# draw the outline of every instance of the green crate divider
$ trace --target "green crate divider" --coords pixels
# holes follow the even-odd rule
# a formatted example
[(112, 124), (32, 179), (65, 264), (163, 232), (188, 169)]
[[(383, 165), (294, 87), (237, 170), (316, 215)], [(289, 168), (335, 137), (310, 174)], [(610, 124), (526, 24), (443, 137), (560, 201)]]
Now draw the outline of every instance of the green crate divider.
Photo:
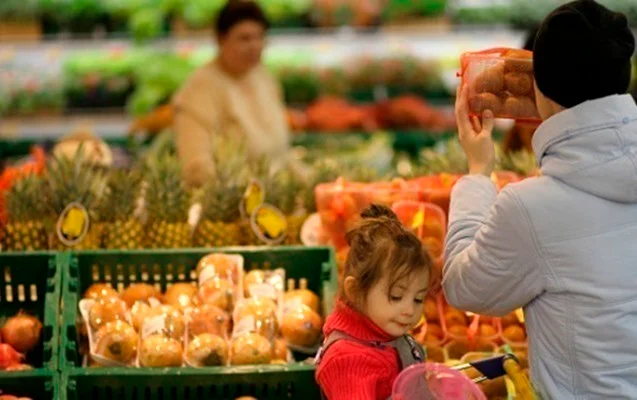
[(111, 251), (79, 252), (73, 255), (64, 269), (62, 342), (61, 367), (65, 396), (68, 400), (91, 399), (161, 399), (166, 400), (189, 399), (233, 399), (242, 395), (250, 395), (262, 399), (320, 399), (320, 393), (314, 378), (315, 367), (303, 362), (287, 365), (277, 365), (201, 368), (169, 368), (163, 369), (141, 368), (81, 368), (77, 339), (76, 320), (78, 316), (77, 305), (82, 293), (94, 282), (111, 282), (116, 288), (120, 282), (124, 286), (134, 282), (159, 283), (163, 290), (169, 282), (190, 281), (194, 278), (191, 274), (200, 258), (211, 252), (234, 253), (244, 255), (246, 271), (258, 268), (267, 269), (284, 268), (288, 279), (307, 278), (308, 288), (322, 297), (325, 316), (331, 311), (332, 299), (324, 296), (335, 293), (336, 273), (335, 257), (332, 249), (325, 247), (299, 247), (268, 248), (264, 247), (211, 249), (164, 250), (154, 251), (143, 250), (127, 252)]
[(56, 399), (54, 380), (57, 376), (59, 348), (59, 330), (61, 278), (61, 269), (57, 266), (67, 264), (63, 254), (51, 252), (36, 252), (32, 253), (0, 253), (0, 318), (10, 317), (22, 310), (38, 317), (43, 323), (42, 339), (38, 347), (28, 354), (26, 362), (34, 367), (34, 370), (17, 372), (0, 372), (0, 391), (9, 394), (20, 395), (37, 399)]

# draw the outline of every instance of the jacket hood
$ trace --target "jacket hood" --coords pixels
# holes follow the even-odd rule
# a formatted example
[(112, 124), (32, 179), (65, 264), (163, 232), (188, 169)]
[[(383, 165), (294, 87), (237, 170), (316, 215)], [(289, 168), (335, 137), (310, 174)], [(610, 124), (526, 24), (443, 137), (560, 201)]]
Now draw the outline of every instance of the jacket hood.
[(631, 95), (614, 95), (583, 103), (559, 113), (544, 121), (535, 133), (533, 139), (533, 147), (543, 175), (550, 176), (586, 193), (609, 200), (622, 203), (637, 203), (637, 107)]

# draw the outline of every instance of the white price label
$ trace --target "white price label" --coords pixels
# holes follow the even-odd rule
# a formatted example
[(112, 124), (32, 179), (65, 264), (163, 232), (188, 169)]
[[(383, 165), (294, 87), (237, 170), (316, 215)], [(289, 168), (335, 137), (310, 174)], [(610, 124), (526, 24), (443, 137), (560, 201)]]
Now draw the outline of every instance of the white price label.
[(213, 265), (209, 265), (203, 269), (202, 270), (199, 275), (199, 286), (201, 286), (208, 281), (218, 276), (216, 269)]
[(152, 297), (148, 299), (148, 302), (151, 308), (153, 308), (161, 306), (162, 302), (157, 299), (153, 297)]
[(247, 316), (242, 318), (239, 322), (235, 324), (233, 331), (233, 336), (237, 336), (254, 331), (255, 327), (255, 321), (253, 316)]
[(142, 333), (142, 338), (145, 338), (153, 334), (162, 333), (165, 329), (165, 316), (162, 315), (148, 318), (144, 322)]
[(295, 297), (285, 302), (283, 309), (283, 313), (286, 314), (295, 310), (301, 307), (303, 304), (300, 298), (299, 297)]
[(275, 288), (269, 283), (258, 283), (256, 284), (251, 284), (249, 287), (249, 292), (251, 297), (265, 297), (270, 298), (276, 300), (277, 297)]
[(314, 213), (307, 218), (302, 227), (300, 235), (302, 243), (307, 246), (317, 246), (322, 243), (320, 243), (320, 235), (322, 227), (320, 216), (318, 213)]

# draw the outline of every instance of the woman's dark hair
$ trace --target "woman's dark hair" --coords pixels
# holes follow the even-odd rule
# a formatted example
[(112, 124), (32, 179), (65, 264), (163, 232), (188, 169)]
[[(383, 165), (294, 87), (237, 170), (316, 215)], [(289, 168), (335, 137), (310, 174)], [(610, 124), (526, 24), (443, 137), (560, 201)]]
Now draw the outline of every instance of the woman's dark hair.
[(356, 280), (356, 288), (354, 298), (348, 300), (341, 286), (341, 297), (351, 304), (360, 302), (377, 282), (384, 276), (388, 276), (389, 284), (387, 296), (394, 285), (416, 272), (427, 271), (431, 280), (432, 262), (427, 250), (415, 234), (404, 227), (392, 210), (385, 206), (379, 205), (372, 205), (361, 213), (361, 219), (355, 228), (349, 231), (346, 236), (347, 241), (350, 247), (344, 270), (344, 277), (353, 276)]
[(226, 35), (233, 27), (239, 23), (247, 20), (257, 22), (264, 26), (265, 29), (268, 29), (270, 25), (269, 21), (261, 8), (258, 4), (251, 0), (228, 0), (225, 6), (222, 8), (217, 17), (215, 28), (217, 36), (220, 37)]
[(540, 27), (540, 25), (535, 25), (527, 31), (524, 44), (523, 49), (530, 51), (533, 51), (535, 43), (535, 40)]

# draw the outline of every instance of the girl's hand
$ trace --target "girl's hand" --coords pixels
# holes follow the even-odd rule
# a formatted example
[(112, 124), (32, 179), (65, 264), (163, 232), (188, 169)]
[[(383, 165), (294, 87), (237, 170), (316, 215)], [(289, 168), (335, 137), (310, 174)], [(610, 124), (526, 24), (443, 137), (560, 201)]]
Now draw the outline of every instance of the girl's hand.
[(489, 177), (493, 171), (495, 160), (495, 150), (492, 135), (494, 124), (494, 120), (493, 113), (489, 110), (484, 111), (482, 119), (475, 117), (470, 117), (468, 107), (468, 91), (466, 85), (462, 85), (458, 88), (455, 108), (455, 112), (459, 135), (459, 140), (465, 152), (467, 157), (470, 174), (480, 174)]

